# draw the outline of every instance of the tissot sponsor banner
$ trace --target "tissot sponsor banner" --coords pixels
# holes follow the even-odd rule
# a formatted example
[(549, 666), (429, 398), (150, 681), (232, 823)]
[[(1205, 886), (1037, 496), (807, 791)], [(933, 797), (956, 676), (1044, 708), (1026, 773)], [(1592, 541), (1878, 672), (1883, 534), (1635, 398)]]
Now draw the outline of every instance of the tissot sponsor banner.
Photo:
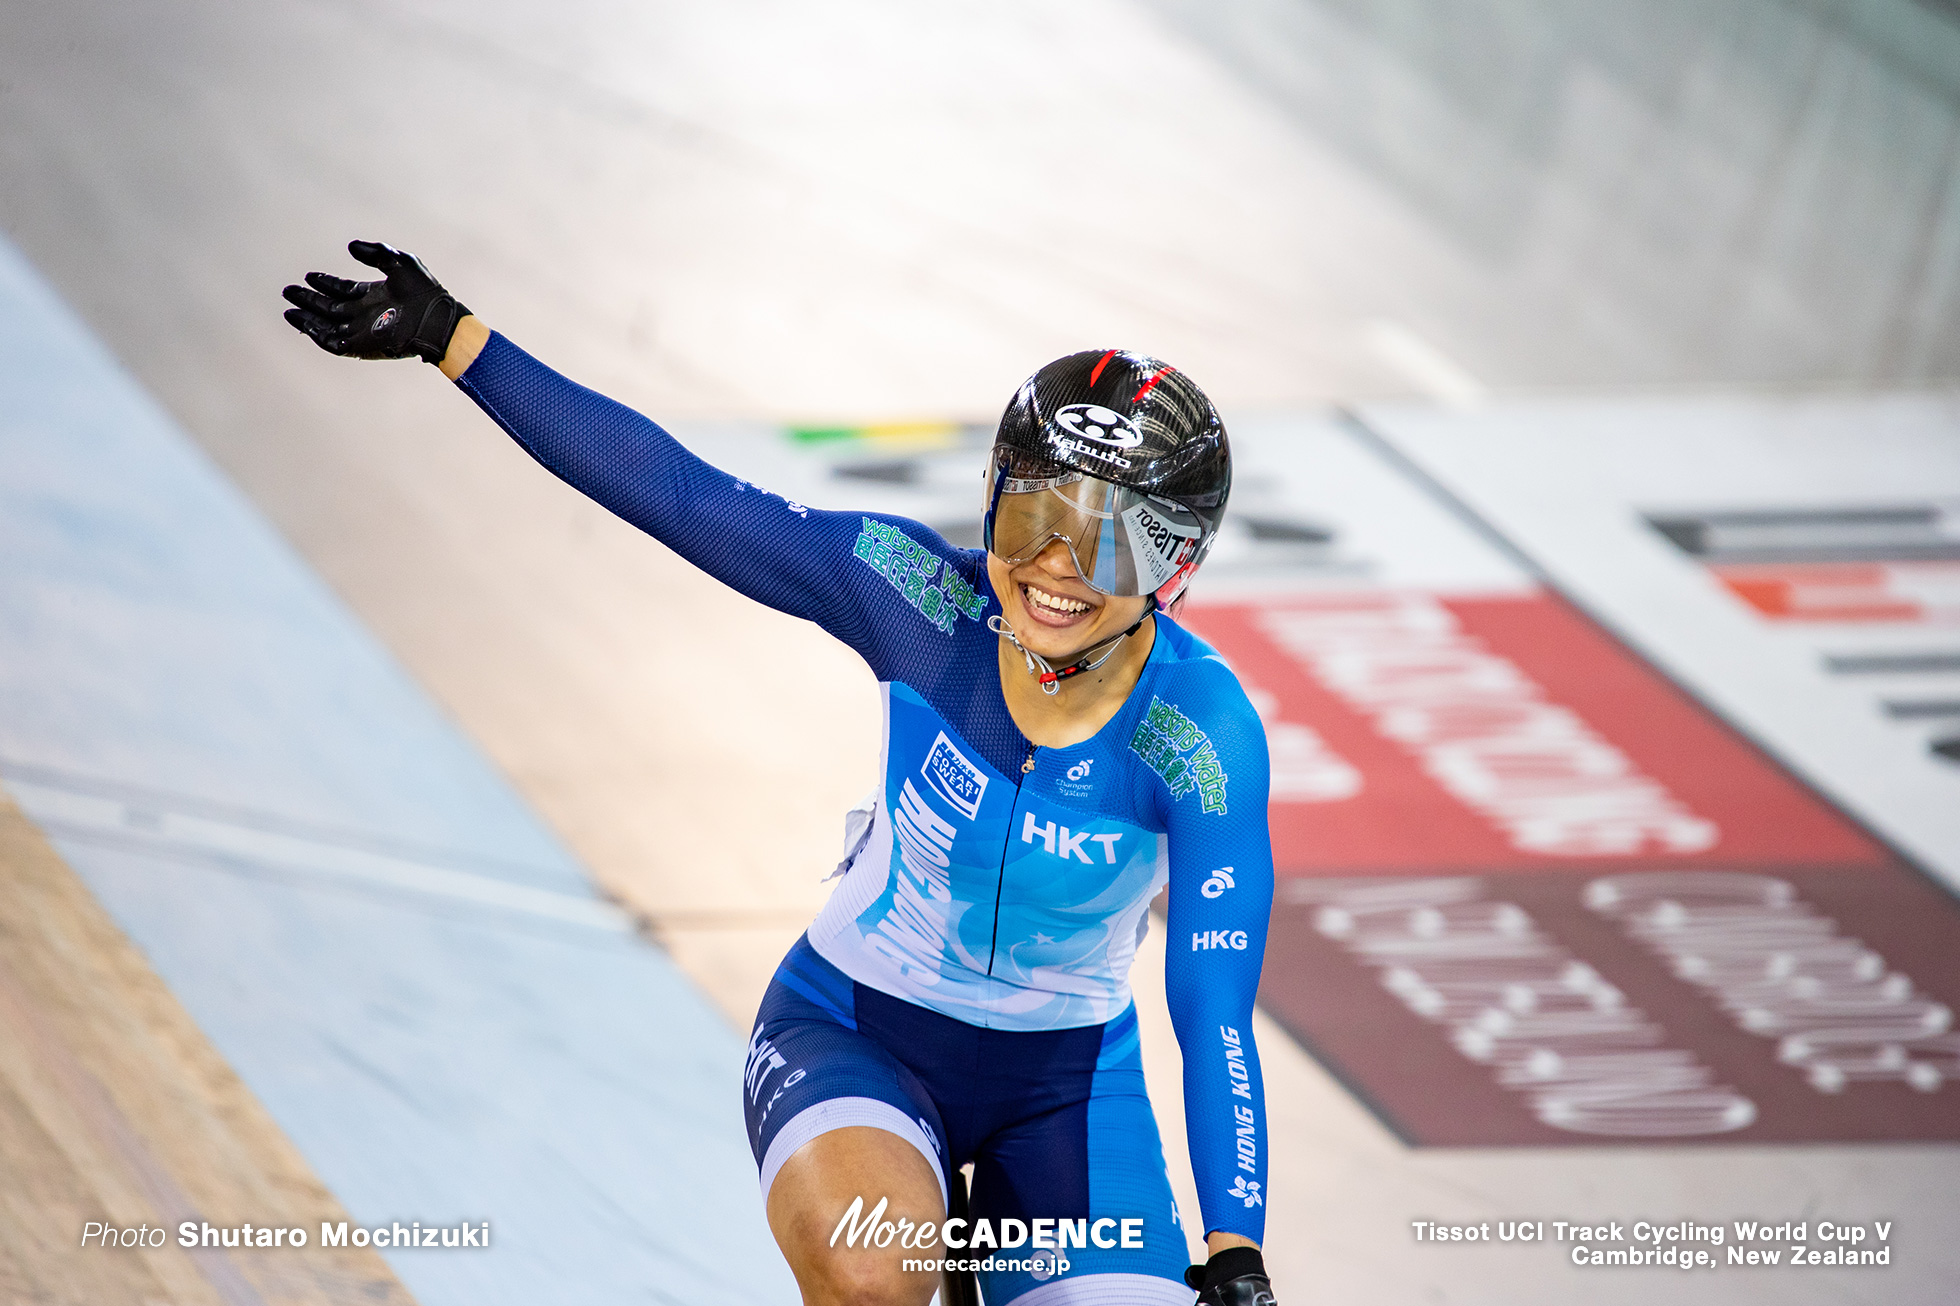
[(1348, 874), (1379, 870), (1543, 870), (1617, 867), (1632, 859), (1652, 867), (1878, 866), (1888, 857), (1878, 845), (1562, 600), (1542, 592), (1485, 597), (1402, 591), (1346, 590), (1195, 607), (1192, 621), (1256, 689), (1272, 723), (1306, 724), (1361, 780), (1338, 799), (1276, 800), (1271, 814), (1281, 870), (1303, 874)]
[(1367, 422), (1418, 477), (1427, 478), (1522, 549), (1560, 590), (1925, 868), (1960, 887), (1960, 406), (1951, 395), (1884, 398), (1523, 404), (1455, 415), (1388, 410), (1368, 413)]
[(1960, 1039), (1951, 1032), (1952, 956), (1960, 926), (1951, 898), (1871, 831), (1488, 539), (1362, 435), (1321, 428), (1280, 455), (1256, 432), (1241, 445), (1253, 473), (1324, 537), (1320, 554), (1251, 578), (1255, 559), (1242, 554), (1186, 616), (1237, 668), (1266, 719), (1274, 758), (1273, 829), (1280, 882), (1262, 1001), (1403, 1136), (1418, 1143), (1468, 1145), (1960, 1137)]
[(1948, 1139), (1959, 1137), (1950, 1085), (1960, 1070), (1960, 1043), (1949, 1030), (1951, 913), (1932, 886), (1904, 872), (1857, 878), (1825, 871), (1744, 874), (1634, 871), (1616, 876), (1517, 874), (1458, 877), (1293, 878), (1282, 885), (1263, 1000), (1408, 1140), (1463, 1145), (1686, 1141)]

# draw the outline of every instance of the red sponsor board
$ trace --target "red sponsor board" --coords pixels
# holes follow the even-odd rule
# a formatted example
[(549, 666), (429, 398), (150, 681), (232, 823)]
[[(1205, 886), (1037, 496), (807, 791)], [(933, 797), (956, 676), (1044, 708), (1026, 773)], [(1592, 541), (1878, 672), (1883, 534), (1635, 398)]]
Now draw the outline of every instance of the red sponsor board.
[(1269, 601), (1196, 606), (1189, 621), (1247, 681), (1274, 743), (1273, 837), (1281, 877), (1262, 998), (1268, 1009), (1408, 1141), (1439, 1145), (1805, 1140), (1960, 1139), (1960, 1037), (1951, 1030), (1960, 911), (1945, 892), (1561, 598), (1541, 591), (1469, 596), (1403, 591), (1325, 591)]

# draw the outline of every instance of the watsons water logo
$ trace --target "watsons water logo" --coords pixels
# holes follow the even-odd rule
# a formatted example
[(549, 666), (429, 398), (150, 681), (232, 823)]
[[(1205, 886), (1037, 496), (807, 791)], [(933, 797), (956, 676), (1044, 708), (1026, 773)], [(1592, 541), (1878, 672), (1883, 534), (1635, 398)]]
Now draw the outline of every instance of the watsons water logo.
[(983, 771), (960, 751), (942, 730), (937, 736), (921, 768), (921, 773), (931, 786), (969, 820), (977, 817), (989, 780)]
[(1227, 775), (1218, 761), (1209, 738), (1175, 704), (1168, 704), (1154, 697), (1132, 736), (1130, 748), (1164, 780), (1173, 799), (1180, 799), (1195, 790), (1201, 794), (1204, 812), (1227, 815)]
[[(957, 618), (962, 614), (978, 622), (989, 601), (960, 575), (952, 560), (942, 558), (892, 525), (864, 516), (861, 532), (853, 547), (854, 556), (885, 577), (912, 607), (941, 632), (951, 635)], [(791, 509), (807, 516), (807, 508), (790, 503)]]
[(1100, 405), (1085, 403), (1066, 405), (1055, 413), (1053, 420), (1056, 425), (1073, 436), (1121, 449), (1135, 448), (1143, 444), (1143, 437), (1132, 419)]

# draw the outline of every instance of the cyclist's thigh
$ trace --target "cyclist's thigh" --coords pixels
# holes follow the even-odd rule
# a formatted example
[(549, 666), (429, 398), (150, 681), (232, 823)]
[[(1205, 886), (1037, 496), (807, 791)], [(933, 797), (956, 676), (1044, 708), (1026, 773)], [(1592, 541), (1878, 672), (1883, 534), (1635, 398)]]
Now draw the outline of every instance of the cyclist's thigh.
[[(898, 1235), (877, 1235), (882, 1224), (920, 1226), (943, 1219), (947, 1177), (943, 1128), (936, 1107), (923, 1085), (880, 1044), (855, 1028), (850, 982), (800, 943), (786, 959), (764, 1000), (750, 1044), (744, 1082), (744, 1108), (772, 1228), (808, 1300), (927, 1301), (938, 1279), (929, 1271), (902, 1271), (902, 1259), (934, 1257), (931, 1248), (902, 1248)], [(883, 1248), (864, 1245), (873, 1235), (887, 1238)]]
[(980, 1276), (989, 1306), (1069, 1306), (1120, 1301), (1128, 1306), (1188, 1306), (1192, 1294), (1181, 1278), (1191, 1253), (1178, 1220), (1154, 1117), (1144, 1086), (1133, 1008), (1106, 1027), (1087, 1099), (1004, 1127), (989, 1137), (975, 1163), (974, 1217), (991, 1219), (996, 1238), (1004, 1219), (1054, 1221), (1047, 1240), (1061, 1245), (1036, 1249), (1030, 1243), (995, 1253), (996, 1262), (1020, 1262), (1020, 1268), (997, 1268)]
[(878, 1042), (857, 1029), (854, 984), (799, 940), (784, 960), (766, 992), (749, 1045), (744, 1076), (744, 1112), (765, 1198), (786, 1161), (811, 1140), (834, 1130), (863, 1127), (886, 1130), (911, 1145), (938, 1178), (941, 1203), (946, 1194), (946, 1137), (936, 1104), (918, 1077)]

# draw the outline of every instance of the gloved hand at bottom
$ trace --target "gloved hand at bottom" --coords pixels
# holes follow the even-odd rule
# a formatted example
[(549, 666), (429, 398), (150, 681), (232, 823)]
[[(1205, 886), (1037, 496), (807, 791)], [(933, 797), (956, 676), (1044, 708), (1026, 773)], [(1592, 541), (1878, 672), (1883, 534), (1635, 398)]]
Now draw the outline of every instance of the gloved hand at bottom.
[(1204, 1266), (1192, 1265), (1184, 1273), (1186, 1284), (1198, 1292), (1196, 1306), (1277, 1306), (1259, 1248), (1236, 1246), (1224, 1249), (1211, 1256)]

